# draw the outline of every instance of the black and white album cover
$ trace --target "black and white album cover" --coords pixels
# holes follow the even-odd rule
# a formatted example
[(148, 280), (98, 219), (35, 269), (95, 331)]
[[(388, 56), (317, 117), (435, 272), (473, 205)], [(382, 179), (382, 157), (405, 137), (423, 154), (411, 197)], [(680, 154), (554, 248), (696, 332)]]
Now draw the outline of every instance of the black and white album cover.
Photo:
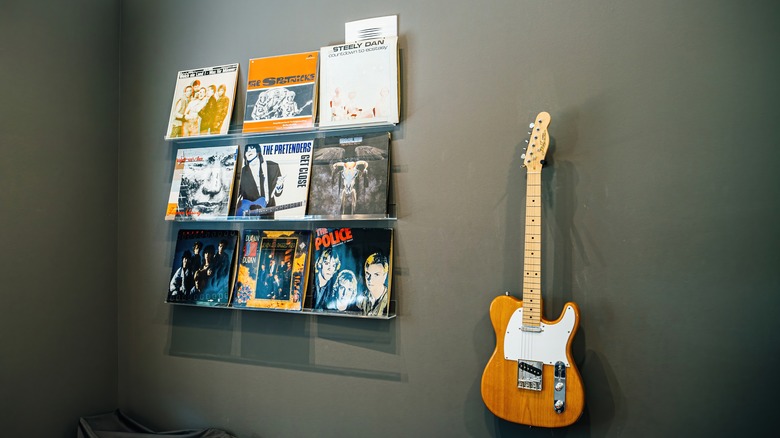
[(235, 177), (238, 149), (237, 145), (180, 149), (177, 154), (165, 220), (181, 219), (204, 219), (209, 220), (227, 217), (230, 209)]
[(233, 64), (184, 70), (177, 73), (177, 79), (168, 124), (165, 137), (169, 139), (185, 137), (216, 135), (228, 133), (235, 96), (239, 64)]
[(313, 140), (304, 140), (300, 141), (252, 144), (244, 145), (242, 167), (239, 171), (239, 185), (236, 199), (235, 216), (247, 219), (266, 219), (301, 218), (305, 215), (310, 176)]

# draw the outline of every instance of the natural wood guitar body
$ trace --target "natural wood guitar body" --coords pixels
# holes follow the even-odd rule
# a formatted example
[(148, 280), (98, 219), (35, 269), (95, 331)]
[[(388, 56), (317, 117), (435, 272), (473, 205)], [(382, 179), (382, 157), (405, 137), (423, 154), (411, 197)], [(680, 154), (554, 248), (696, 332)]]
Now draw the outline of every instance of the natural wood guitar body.
[[(578, 326), (579, 311), (575, 303), (566, 303), (564, 308), (575, 315), (575, 321), (566, 341), (565, 352), (570, 366), (566, 368), (566, 407), (562, 413), (556, 413), (553, 407), (554, 399), (554, 366), (545, 364), (542, 373), (542, 392), (518, 388), (518, 366), (517, 361), (505, 359), (504, 346), (505, 336), (511, 317), (523, 305), (523, 301), (511, 296), (504, 295), (493, 299), (490, 308), (490, 317), (496, 336), (496, 348), (484, 370), (481, 383), (481, 393), (485, 404), (493, 414), (508, 421), (527, 425), (552, 428), (570, 425), (579, 418), (584, 408), (584, 392), (581, 378), (570, 353), (571, 342)], [(545, 325), (552, 326), (558, 323), (563, 317), (567, 310), (564, 311), (556, 321), (541, 320)], [(545, 342), (543, 333), (538, 333), (540, 342)]]

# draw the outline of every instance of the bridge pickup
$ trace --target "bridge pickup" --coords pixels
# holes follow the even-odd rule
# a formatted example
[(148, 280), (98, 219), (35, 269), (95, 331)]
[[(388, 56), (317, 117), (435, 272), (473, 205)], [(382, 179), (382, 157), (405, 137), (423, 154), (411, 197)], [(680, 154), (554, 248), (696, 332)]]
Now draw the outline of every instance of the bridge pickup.
[(560, 361), (555, 363), (554, 380), (554, 396), (553, 407), (556, 413), (560, 414), (564, 412), (565, 408), (566, 377), (566, 368), (564, 363)]
[(518, 388), (536, 391), (542, 391), (542, 375), (543, 363), (538, 361), (518, 360)]

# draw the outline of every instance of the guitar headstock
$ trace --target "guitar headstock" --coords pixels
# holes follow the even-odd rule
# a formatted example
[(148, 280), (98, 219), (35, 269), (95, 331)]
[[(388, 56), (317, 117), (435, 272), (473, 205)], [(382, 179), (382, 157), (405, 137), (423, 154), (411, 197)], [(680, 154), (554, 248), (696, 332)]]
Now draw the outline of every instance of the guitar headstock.
[(545, 163), (545, 157), (549, 144), (549, 138), (547, 128), (550, 122), (550, 114), (546, 112), (540, 112), (536, 117), (534, 121), (530, 126), (531, 130), (529, 140), (526, 141), (528, 144), (526, 152), (521, 156), (523, 160), (523, 167), (527, 168), (529, 172), (540, 172), (542, 167)]

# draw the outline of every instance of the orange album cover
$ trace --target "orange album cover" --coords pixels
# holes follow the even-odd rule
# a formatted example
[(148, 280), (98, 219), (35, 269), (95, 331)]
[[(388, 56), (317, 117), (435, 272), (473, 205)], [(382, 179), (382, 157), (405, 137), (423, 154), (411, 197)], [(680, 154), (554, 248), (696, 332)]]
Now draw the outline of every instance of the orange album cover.
[(243, 133), (263, 132), (279, 130), (310, 128), (314, 126), (316, 102), (316, 90), (318, 59), (319, 51), (251, 59), (249, 63), (247, 89), (243, 128)]

